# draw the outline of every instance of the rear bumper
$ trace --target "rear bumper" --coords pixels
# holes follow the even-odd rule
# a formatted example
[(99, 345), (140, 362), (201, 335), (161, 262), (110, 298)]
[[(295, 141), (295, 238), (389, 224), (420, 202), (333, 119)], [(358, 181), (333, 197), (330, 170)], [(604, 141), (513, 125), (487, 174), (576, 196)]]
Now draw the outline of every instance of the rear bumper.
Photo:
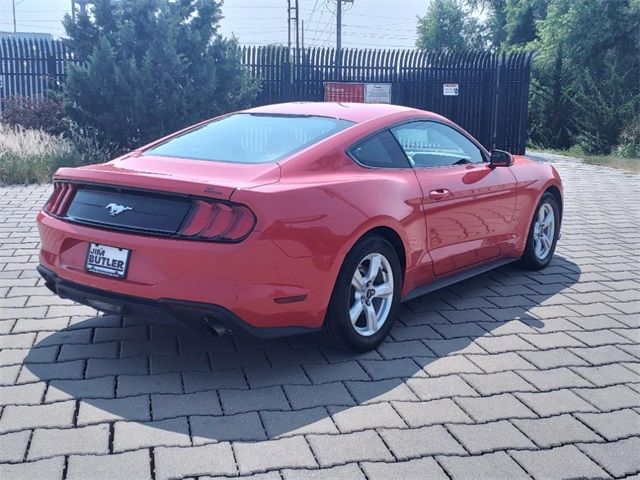
[[(260, 232), (254, 231), (245, 241), (235, 244), (220, 244), (145, 236), (73, 224), (41, 212), (38, 216), (38, 226), (41, 240), (40, 261), (44, 278), (50, 278), (49, 285), (56, 285), (56, 293), (82, 303), (104, 311), (118, 311), (113, 308), (97, 308), (101, 299), (107, 305), (124, 305), (127, 313), (131, 315), (133, 310), (148, 316), (158, 316), (157, 307), (165, 308), (168, 301), (173, 307), (187, 305), (189, 310), (207, 313), (231, 312), (234, 319), (241, 319), (241, 329), (262, 337), (261, 331), (268, 330), (282, 335), (312, 331), (322, 326), (335, 279), (336, 273), (331, 271), (330, 264), (314, 257), (292, 258)], [(126, 279), (118, 279), (87, 273), (85, 265), (90, 242), (131, 250)]]
[(41, 265), (36, 268), (45, 281), (45, 285), (55, 294), (62, 298), (69, 299), (107, 313), (122, 315), (138, 316), (157, 320), (162, 323), (168, 322), (182, 325), (196, 331), (222, 333), (229, 331), (236, 333), (245, 333), (257, 337), (270, 338), (314, 332), (318, 329), (299, 327), (286, 327), (258, 328), (249, 324), (227, 309), (219, 305), (164, 298), (153, 300), (120, 294), (84, 286), (61, 278), (52, 271)]

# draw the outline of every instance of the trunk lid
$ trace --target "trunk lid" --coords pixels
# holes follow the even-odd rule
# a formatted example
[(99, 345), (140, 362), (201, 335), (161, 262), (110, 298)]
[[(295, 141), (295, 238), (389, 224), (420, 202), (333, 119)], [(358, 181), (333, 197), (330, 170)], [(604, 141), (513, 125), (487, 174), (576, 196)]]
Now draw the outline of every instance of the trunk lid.
[(229, 199), (235, 190), (251, 188), (278, 182), (280, 178), (280, 166), (276, 163), (245, 164), (241, 163), (227, 163), (141, 155), (133, 153), (107, 163), (85, 166), (77, 168), (62, 168), (56, 171), (55, 180), (69, 180), (80, 183), (110, 185), (163, 192), (216, 198)]

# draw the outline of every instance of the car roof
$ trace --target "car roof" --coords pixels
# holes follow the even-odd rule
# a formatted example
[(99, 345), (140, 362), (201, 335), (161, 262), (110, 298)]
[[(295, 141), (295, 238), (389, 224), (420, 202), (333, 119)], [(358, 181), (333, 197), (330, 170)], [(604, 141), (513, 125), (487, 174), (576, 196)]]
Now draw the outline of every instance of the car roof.
[(263, 106), (250, 109), (244, 111), (250, 113), (293, 115), (298, 115), (321, 116), (343, 119), (358, 123), (388, 115), (401, 112), (419, 112), (419, 110), (403, 106), (387, 104), (346, 103), (328, 102), (290, 102)]

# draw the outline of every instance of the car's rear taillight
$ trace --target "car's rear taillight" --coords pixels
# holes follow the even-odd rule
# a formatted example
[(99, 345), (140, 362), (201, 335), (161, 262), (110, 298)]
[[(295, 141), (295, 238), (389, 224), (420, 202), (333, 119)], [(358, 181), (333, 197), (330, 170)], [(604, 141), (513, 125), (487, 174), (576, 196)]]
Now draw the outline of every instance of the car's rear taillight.
[(45, 205), (45, 210), (54, 215), (61, 216), (65, 214), (67, 210), (75, 192), (75, 188), (71, 183), (55, 182), (54, 185), (54, 191)]
[(213, 201), (195, 200), (195, 209), (179, 232), (180, 235), (190, 237), (223, 242), (239, 242), (248, 236), (254, 228), (256, 221), (255, 215), (246, 205), (232, 203)]

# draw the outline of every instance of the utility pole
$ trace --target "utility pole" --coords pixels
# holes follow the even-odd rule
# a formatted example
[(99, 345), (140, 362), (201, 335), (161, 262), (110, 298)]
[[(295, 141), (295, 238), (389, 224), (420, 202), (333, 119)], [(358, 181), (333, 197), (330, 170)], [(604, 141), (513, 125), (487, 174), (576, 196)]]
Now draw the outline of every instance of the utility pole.
[(289, 51), (291, 48), (291, 20), (292, 22), (291, 13), (291, 0), (287, 0), (287, 15), (288, 21), (287, 19), (288, 25), (288, 39), (287, 44)]
[[(299, 11), (299, 0), (287, 0), (288, 28), (288, 39), (287, 44), (290, 53), (293, 45), (295, 49), (293, 60), (297, 64), (299, 57), (300, 40)], [(294, 36), (295, 38), (295, 44), (294, 41)]]
[(336, 0), (336, 6), (337, 4), (336, 13), (336, 58), (341, 58), (341, 47), (342, 25), (342, 0)]
[(15, 4), (15, 0), (12, 0), (13, 21), (13, 32), (15, 33), (17, 32), (16, 23), (16, 15)]
[(304, 34), (304, 19), (302, 19), (301, 22), (301, 52), (302, 56), (301, 60), (304, 65), (305, 59), (305, 53)]
[(295, 36), (296, 52), (295, 59), (297, 65), (299, 62), (300, 37), (299, 22), (299, 0), (295, 0)]
[(335, 59), (336, 71), (338, 78), (341, 76), (342, 54), (342, 3), (349, 3), (353, 4), (353, 0), (336, 0), (336, 40)]

